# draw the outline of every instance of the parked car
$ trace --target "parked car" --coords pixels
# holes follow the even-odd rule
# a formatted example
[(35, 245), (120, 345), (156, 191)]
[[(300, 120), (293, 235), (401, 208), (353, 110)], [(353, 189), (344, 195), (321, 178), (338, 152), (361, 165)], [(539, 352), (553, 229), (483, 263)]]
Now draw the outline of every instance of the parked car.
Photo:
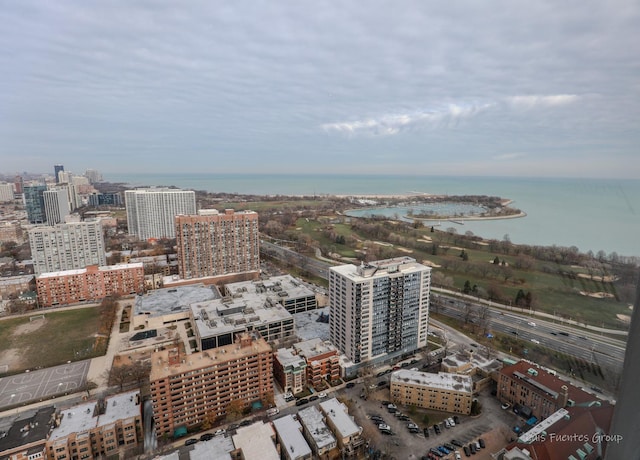
[(197, 443), (198, 441), (198, 439), (191, 438), (191, 439), (186, 440), (184, 443), (185, 446), (189, 446)]
[(451, 428), (451, 425), (448, 419), (446, 419), (445, 418), (444, 423), (445, 428)]
[(455, 460), (461, 460), (461, 456), (459, 451), (456, 450), (455, 453)]
[(313, 395), (309, 397), (309, 402), (315, 401), (319, 399), (319, 396), (317, 395)]
[(254, 421), (248, 419), (246, 420), (241, 421), (239, 425), (242, 427), (248, 426), (252, 424), (253, 422)]
[(352, 388), (356, 385), (355, 384), (354, 382), (350, 382), (346, 384), (346, 388)]
[(211, 433), (206, 433), (200, 436), (200, 441), (206, 441), (210, 440), (215, 436)]
[(502, 409), (505, 410), (509, 408), (510, 406), (510, 404), (508, 403), (503, 403), (501, 406)]
[(452, 417), (451, 417), (447, 419), (451, 427), (453, 427), (457, 424), (456, 423)]
[(271, 409), (267, 409), (266, 414), (267, 416), (271, 417), (278, 414), (279, 413), (279, 409), (277, 408), (269, 408)]
[(322, 399), (326, 398), (327, 397), (327, 393), (325, 392), (320, 392), (319, 394), (318, 392), (318, 397)]
[(441, 429), (440, 429), (439, 425), (435, 424), (433, 426), (435, 434), (439, 434), (441, 433)]
[(304, 398), (296, 401), (296, 406), (301, 406), (308, 403), (309, 401), (310, 400)]
[(430, 434), (429, 433), (429, 428), (427, 427), (426, 426), (423, 430), (423, 431), (425, 438), (429, 438)]
[(470, 443), (469, 446), (469, 448), (472, 454), (475, 455), (477, 451), (475, 444), (476, 443)]
[(453, 439), (452, 441), (451, 439), (451, 444), (452, 444), (458, 447), (463, 447), (463, 444), (459, 441), (455, 439)]
[(225, 429), (219, 429), (214, 432), (214, 436), (219, 436), (227, 434)]
[(484, 449), (486, 446), (485, 442), (481, 437), (480, 439), (479, 437), (478, 442), (480, 446), (480, 447)]
[(451, 451), (455, 450), (455, 448), (452, 444), (448, 443), (443, 443), (444, 447)]
[(463, 445), (463, 450), (465, 454), (466, 457), (470, 457), (471, 455), (471, 453), (469, 447), (465, 445), (464, 447)]
[(453, 419), (456, 424), (460, 424), (460, 421), (459, 416), (455, 415), (454, 414)]
[(437, 449), (442, 453), (446, 455), (448, 455), (450, 452), (451, 451), (444, 446), (442, 445), (440, 446), (438, 446)]

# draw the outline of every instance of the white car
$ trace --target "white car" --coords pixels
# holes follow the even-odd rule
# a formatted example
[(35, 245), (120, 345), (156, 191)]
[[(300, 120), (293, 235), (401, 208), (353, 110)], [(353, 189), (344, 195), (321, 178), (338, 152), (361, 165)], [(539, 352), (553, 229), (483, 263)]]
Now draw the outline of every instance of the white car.
[(540, 341), (534, 338), (532, 338), (531, 341), (532, 342), (535, 344), (540, 344)]
[(536, 323), (531, 321), (527, 323), (528, 325), (532, 327), (536, 327)]
[(456, 425), (454, 419), (450, 417), (450, 418), (447, 419), (451, 427), (457, 426)]
[(215, 430), (214, 436), (218, 436), (227, 434), (226, 433), (226, 430), (224, 429), (220, 429), (216, 431)]
[(277, 408), (271, 408), (266, 410), (266, 415), (270, 417), (278, 414), (279, 413), (279, 409)]
[(327, 393), (325, 392), (320, 392), (319, 394), (318, 392), (318, 396), (321, 400), (322, 399), (327, 397)]

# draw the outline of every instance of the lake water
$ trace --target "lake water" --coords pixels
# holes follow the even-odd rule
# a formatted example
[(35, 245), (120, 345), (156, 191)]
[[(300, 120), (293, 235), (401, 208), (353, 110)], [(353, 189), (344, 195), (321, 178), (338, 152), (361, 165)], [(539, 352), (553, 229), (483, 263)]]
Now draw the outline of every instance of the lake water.
[(273, 195), (354, 195), (381, 195), (419, 193), (459, 195), (489, 195), (512, 199), (514, 206), (527, 213), (525, 218), (484, 221), (467, 221), (462, 225), (451, 224), (461, 233), (468, 231), (485, 238), (501, 239), (507, 234), (514, 243), (541, 245), (577, 246), (582, 252), (603, 250), (608, 253), (614, 252), (627, 256), (640, 256), (640, 180), (478, 177), (351, 175), (300, 175), (180, 174), (118, 174), (104, 177), (106, 181), (138, 185), (175, 186), (186, 189), (246, 194)]

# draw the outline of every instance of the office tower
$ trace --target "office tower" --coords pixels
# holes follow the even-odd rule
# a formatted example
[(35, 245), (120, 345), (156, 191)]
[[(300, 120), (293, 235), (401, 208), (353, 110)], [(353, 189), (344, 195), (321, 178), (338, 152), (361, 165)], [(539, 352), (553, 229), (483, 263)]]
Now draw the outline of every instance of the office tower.
[(629, 459), (640, 459), (640, 436), (640, 419), (637, 415), (640, 411), (640, 393), (637, 387), (640, 375), (640, 278), (636, 290), (636, 297), (626, 347), (624, 364), (618, 392), (617, 402), (615, 407), (606, 449), (606, 460)]
[(8, 183), (0, 183), (0, 202), (9, 202), (13, 201), (14, 197), (13, 185)]
[(372, 262), (358, 266), (350, 264), (330, 268), (329, 290), (330, 320), (330, 341), (335, 345), (355, 364), (372, 361), (376, 363), (411, 352), (427, 345), (428, 308), (429, 304), (431, 268), (420, 264), (409, 256)]
[(161, 189), (151, 188), (125, 191), (125, 202), (129, 233), (143, 240), (175, 237), (175, 216), (182, 214), (196, 214), (195, 192), (175, 189)]
[(29, 223), (34, 224), (42, 223), (46, 222), (43, 194), (47, 189), (46, 185), (29, 185), (23, 187), (24, 193), (23, 193), (26, 210)]
[(61, 186), (50, 190), (44, 191), (43, 196), (45, 212), (45, 217), (47, 224), (52, 225), (64, 222), (66, 216), (70, 214), (68, 195), (68, 191), (67, 187)]
[(90, 265), (106, 266), (105, 246), (101, 224), (96, 221), (92, 222), (82, 222), (35, 227), (29, 230), (29, 239), (32, 255), (34, 271), (37, 275), (44, 273), (58, 271), (80, 269)]
[(60, 183), (59, 173), (64, 171), (64, 166), (60, 164), (56, 164), (55, 166), (54, 164), (54, 169), (55, 181), (56, 183)]
[(88, 179), (90, 183), (102, 182), (103, 178), (102, 179), (102, 175), (98, 170), (92, 169), (87, 169), (85, 172), (84, 176)]
[(215, 210), (203, 210), (197, 215), (180, 215), (175, 217), (175, 231), (180, 277), (186, 279), (214, 276), (233, 273), (260, 272), (259, 250), (258, 214), (252, 211), (235, 212), (231, 210), (227, 210), (222, 214)]
[(223, 418), (231, 408), (249, 409), (253, 403), (260, 402), (265, 405), (273, 404), (273, 379), (272, 375), (273, 357), (271, 347), (261, 338), (246, 333), (236, 335), (236, 342), (214, 350), (186, 354), (179, 348), (167, 348), (153, 353), (151, 358), (150, 389), (157, 435), (173, 435), (175, 428), (197, 426), (207, 419), (216, 420)]

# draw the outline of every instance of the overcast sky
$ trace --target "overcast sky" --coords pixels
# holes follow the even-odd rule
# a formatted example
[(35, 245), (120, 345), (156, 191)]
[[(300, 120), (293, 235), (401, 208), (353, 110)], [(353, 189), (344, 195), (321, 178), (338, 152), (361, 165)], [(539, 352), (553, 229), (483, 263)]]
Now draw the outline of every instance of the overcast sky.
[(78, 174), (91, 167), (106, 172), (180, 172), (385, 173), (640, 178), (640, 4), (637, 0), (577, 1), (274, 1), (53, 1), (18, 0), (0, 2), (0, 172), (52, 172), (55, 162)]

